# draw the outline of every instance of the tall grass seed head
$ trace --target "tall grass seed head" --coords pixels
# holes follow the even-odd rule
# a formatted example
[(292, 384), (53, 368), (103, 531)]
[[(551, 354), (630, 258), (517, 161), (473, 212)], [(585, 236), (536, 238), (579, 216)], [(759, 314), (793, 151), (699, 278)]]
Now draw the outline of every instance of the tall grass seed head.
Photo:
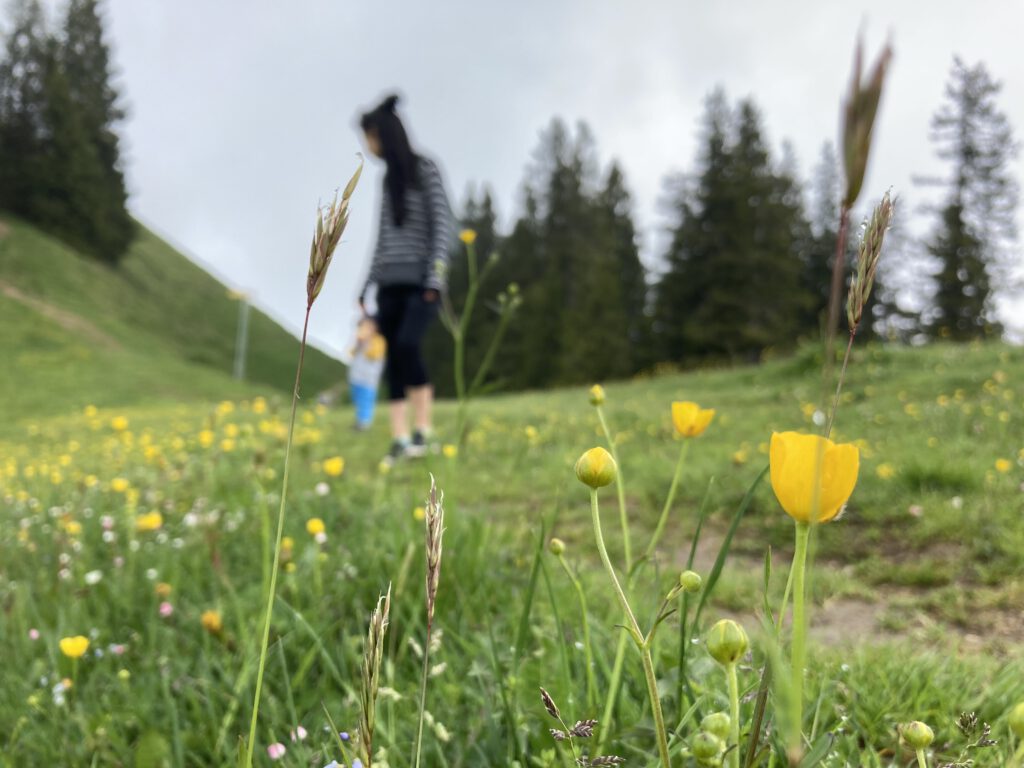
[(808, 523), (826, 522), (836, 517), (847, 502), (856, 485), (859, 468), (859, 449), (853, 444), (837, 444), (818, 435), (806, 435), (790, 431), (772, 434), (769, 448), (770, 480), (775, 495), (785, 512), (797, 522)]
[(1024, 700), (1015, 706), (1010, 712), (1008, 719), (1008, 723), (1011, 730), (1018, 739), (1024, 740)]
[(617, 472), (615, 461), (609, 452), (602, 447), (595, 447), (583, 453), (576, 463), (575, 470), (577, 478), (583, 483), (593, 489), (597, 489), (609, 485), (615, 481)]
[(335, 250), (346, 227), (349, 216), (349, 202), (360, 177), (363, 166), (362, 156), (360, 155), (359, 166), (342, 192), (340, 201), (337, 194), (328, 207), (318, 209), (314, 237), (311, 245), (309, 271), (307, 277), (307, 307), (311, 306), (320, 293)]
[(887, 190), (880, 203), (875, 208), (870, 219), (865, 225), (860, 242), (857, 261), (857, 268), (852, 280), (847, 297), (847, 322), (852, 333), (859, 325), (871, 294), (886, 233), (889, 229), (894, 215), (894, 204)]
[(866, 80), (862, 80), (863, 54), (862, 42), (858, 41), (855, 54), (850, 90), (843, 107), (842, 134), (842, 156), (846, 181), (843, 204), (847, 208), (851, 207), (859, 196), (861, 190), (870, 152), (873, 129), (887, 71), (892, 59), (892, 48), (888, 44), (880, 54)]
[(672, 403), (671, 410), (673, 424), (678, 434), (687, 437), (696, 437), (702, 434), (707, 428), (715, 415), (715, 409), (702, 409), (697, 403), (690, 401), (678, 401)]
[(934, 733), (928, 725), (919, 721), (913, 721), (902, 725), (899, 729), (902, 737), (906, 744), (915, 750), (922, 750), (927, 748), (934, 740)]
[(724, 740), (728, 738), (731, 724), (731, 718), (729, 714), (725, 712), (717, 712), (706, 715), (701, 722), (701, 730), (712, 734)]
[(716, 661), (724, 666), (728, 666), (737, 663), (745, 654), (749, 647), (749, 639), (744, 629), (735, 621), (728, 619), (722, 619), (712, 626), (707, 635), (706, 643), (709, 653)]

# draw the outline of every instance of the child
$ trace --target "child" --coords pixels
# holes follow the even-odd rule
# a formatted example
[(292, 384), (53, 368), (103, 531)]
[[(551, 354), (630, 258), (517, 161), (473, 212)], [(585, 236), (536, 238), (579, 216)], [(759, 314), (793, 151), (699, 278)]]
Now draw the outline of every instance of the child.
[(368, 429), (372, 421), (379, 383), (384, 366), (386, 343), (383, 336), (379, 333), (376, 321), (373, 317), (364, 316), (357, 325), (356, 342), (353, 348), (349, 371), (350, 391), (356, 414), (355, 429), (360, 432)]

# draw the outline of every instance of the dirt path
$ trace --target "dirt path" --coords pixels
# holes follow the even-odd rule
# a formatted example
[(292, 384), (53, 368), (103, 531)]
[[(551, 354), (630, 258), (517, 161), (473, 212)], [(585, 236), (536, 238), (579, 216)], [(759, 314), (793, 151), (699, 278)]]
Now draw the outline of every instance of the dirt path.
[[(1021, 589), (1009, 585), (1002, 600), (981, 600), (977, 606), (971, 606), (971, 586), (963, 586), (964, 600), (970, 610), (950, 612), (958, 616), (957, 620), (944, 619), (929, 609), (929, 589), (880, 585), (872, 588), (869, 597), (835, 596), (809, 608), (809, 619), (816, 644), (837, 647), (878, 644), (901, 639), (912, 639), (933, 646), (947, 645), (951, 642), (967, 652), (1019, 647), (1024, 640), (1024, 603)], [(722, 542), (722, 532), (705, 529), (695, 555), (694, 568), (704, 575), (710, 571)], [(755, 574), (760, 584), (764, 560), (743, 555), (732, 555), (726, 563), (724, 575), (741, 573)], [(733, 618), (749, 626), (756, 626), (761, 620), (752, 612), (717, 609), (716, 616)], [(787, 555), (777, 553), (773, 558), (773, 579), (785, 579), (790, 563)], [(842, 566), (818, 561), (816, 568), (843, 572)], [(678, 567), (684, 566), (689, 549), (677, 555)]]
[[(5, 281), (0, 280), (0, 294), (29, 308), (55, 322), (63, 328), (76, 335), (97, 345), (110, 349), (120, 349), (122, 345), (118, 341), (98, 328), (89, 321), (74, 313), (60, 308), (41, 299), (26, 294), (16, 287)], [(0, 239), (5, 235), (4, 229), (0, 228)], [(6, 226), (0, 221), (0, 227)]]

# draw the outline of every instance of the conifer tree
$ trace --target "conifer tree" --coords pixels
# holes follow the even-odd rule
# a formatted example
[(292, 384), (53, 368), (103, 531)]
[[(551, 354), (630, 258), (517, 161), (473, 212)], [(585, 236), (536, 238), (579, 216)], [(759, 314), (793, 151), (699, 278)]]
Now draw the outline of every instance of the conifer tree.
[(1001, 86), (992, 78), (983, 64), (968, 66), (956, 58), (947, 84), (945, 102), (932, 118), (932, 135), (939, 157), (950, 164), (952, 172), (946, 183), (947, 196), (939, 211), (939, 220), (927, 248), (939, 266), (934, 276), (936, 287), (929, 327), (934, 335), (962, 340), (1000, 333), (1001, 329), (993, 314), (994, 290), (1004, 273), (1006, 246), (1015, 239), (1014, 218), (1017, 206), (1017, 187), (1010, 172), (1009, 163), (1017, 149), (1009, 122), (996, 103)]

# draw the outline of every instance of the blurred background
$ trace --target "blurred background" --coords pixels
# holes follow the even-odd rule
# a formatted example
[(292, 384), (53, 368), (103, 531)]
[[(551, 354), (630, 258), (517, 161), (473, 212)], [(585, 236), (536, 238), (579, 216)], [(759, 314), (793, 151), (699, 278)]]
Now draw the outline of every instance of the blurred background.
[[(116, 305), (147, 284), (154, 294), (122, 324), (151, 329), (187, 357), (227, 370), (235, 368), (240, 299), (259, 309), (248, 328), (247, 375), (287, 387), (290, 350), (276, 363), (274, 322), (293, 334), (300, 328), (308, 243), (316, 209), (347, 179), (363, 150), (356, 119), (387, 93), (396, 92), (415, 147), (441, 164), (457, 216), (479, 232), (481, 253), (500, 252), (502, 260), (484, 287), (480, 337), (497, 318), (493, 299), (513, 281), (521, 287), (526, 310), (512, 327), (491, 383), (516, 389), (630, 376), (653, 368), (754, 360), (818, 335), (835, 233), (838, 169), (835, 143), (854, 41), (863, 32), (869, 60), (889, 39), (895, 50), (857, 224), (887, 189), (898, 197), (897, 227), (887, 245), (870, 331), (913, 344), (930, 338), (1023, 337), (1017, 193), (1022, 174), (1014, 130), (1024, 123), (1024, 67), (1015, 38), (1024, 26), (1024, 6), (1017, 2), (935, 3), (925, 12), (914, 2), (702, 4), (646, 1), (628, 5), (524, 2), (509, 7), (471, 3), (246, 3), (12, 0), (3, 10), (1, 206), (5, 229), (22, 239), (0, 243), (4, 303), (46, 301), (125, 345), (122, 329), (81, 306), (99, 289), (67, 263), (60, 289), (40, 275), (52, 237), (131, 280), (114, 290)], [(371, 161), (353, 204), (352, 219), (310, 328), (314, 342), (332, 358), (345, 355), (375, 236), (382, 167)], [(172, 247), (235, 292), (229, 299), (184, 272), (170, 276)], [(449, 340), (438, 324), (430, 342), (441, 392), (450, 391)], [(452, 263), (452, 300), (458, 306), (465, 285), (463, 260)], [(320, 388), (342, 373), (325, 359), (311, 381)], [(48, 237), (29, 245), (28, 223)]]

